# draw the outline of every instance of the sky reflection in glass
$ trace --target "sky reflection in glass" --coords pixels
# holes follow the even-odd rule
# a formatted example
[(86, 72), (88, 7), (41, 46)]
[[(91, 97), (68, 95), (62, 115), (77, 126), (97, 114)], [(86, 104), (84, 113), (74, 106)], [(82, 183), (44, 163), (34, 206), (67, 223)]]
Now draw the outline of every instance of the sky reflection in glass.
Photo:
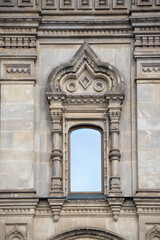
[(70, 138), (71, 144), (70, 155), (71, 159), (70, 164), (71, 162), (71, 177), (70, 175), (71, 192), (101, 192), (101, 134), (98, 130), (87, 128), (81, 128), (71, 132), (71, 140)]

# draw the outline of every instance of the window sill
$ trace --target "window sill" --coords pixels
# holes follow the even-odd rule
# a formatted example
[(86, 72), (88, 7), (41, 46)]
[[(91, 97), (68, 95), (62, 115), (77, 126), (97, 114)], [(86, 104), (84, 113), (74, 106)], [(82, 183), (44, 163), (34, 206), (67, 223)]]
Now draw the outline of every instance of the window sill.
[(73, 193), (69, 194), (66, 198), (68, 200), (75, 200), (86, 199), (84, 200), (88, 199), (92, 199), (97, 200), (95, 199), (100, 200), (98, 199), (106, 200), (106, 196), (104, 194), (100, 193)]

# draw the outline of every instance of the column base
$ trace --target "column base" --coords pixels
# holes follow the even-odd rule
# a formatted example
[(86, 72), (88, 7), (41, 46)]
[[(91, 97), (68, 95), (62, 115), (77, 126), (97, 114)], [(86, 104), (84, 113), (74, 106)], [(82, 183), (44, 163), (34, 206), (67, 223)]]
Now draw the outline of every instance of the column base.
[(63, 191), (61, 190), (50, 190), (49, 195), (51, 197), (63, 197)]

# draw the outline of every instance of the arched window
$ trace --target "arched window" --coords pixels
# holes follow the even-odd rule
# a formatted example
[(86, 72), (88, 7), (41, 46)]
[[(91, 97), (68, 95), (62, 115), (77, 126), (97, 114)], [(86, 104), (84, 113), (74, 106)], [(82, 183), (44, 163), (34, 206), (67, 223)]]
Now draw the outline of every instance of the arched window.
[[(49, 106), (52, 124), (52, 151), (51, 155), (52, 167), (52, 171), (50, 196), (55, 196), (59, 197), (66, 196), (71, 192), (89, 192), (94, 193), (98, 192), (107, 195), (121, 195), (120, 170), (120, 166), (119, 131), (119, 124), (124, 96), (124, 84), (122, 76), (116, 68), (107, 63), (102, 63), (97, 55), (92, 50), (88, 43), (84, 42), (71, 61), (55, 68), (51, 73), (48, 79), (47, 90), (47, 97), (49, 102)], [(99, 129), (95, 129), (90, 127), (78, 129), (73, 129), (74, 126), (97, 126)], [(81, 150), (74, 150), (83, 143), (85, 143)], [(83, 140), (79, 143), (82, 134), (84, 134)], [(96, 139), (97, 143), (88, 144)], [(97, 137), (92, 138), (92, 134), (97, 134)], [(85, 142), (87, 136), (91, 139)], [(98, 141), (103, 134), (103, 139)], [(98, 147), (90, 147), (96, 144)], [(104, 132), (101, 134), (100, 128)], [(68, 134), (71, 138), (69, 142)], [(88, 131), (88, 134), (83, 132)], [(68, 154), (69, 149), (70, 153)]]
[(69, 184), (70, 184), (69, 188), (70, 192), (102, 192), (102, 155), (102, 132), (100, 129), (88, 127), (79, 127), (81, 128), (75, 128), (70, 131), (70, 140), (69, 138), (70, 146), (69, 152), (70, 168), (69, 175), (70, 179)]

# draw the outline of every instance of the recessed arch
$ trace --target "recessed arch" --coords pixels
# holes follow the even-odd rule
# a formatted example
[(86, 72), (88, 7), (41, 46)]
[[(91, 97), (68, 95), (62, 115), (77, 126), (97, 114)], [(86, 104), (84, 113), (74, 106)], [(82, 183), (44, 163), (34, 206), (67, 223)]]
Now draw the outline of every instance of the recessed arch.
[(65, 231), (61, 233), (55, 235), (48, 239), (49, 240), (73, 240), (87, 238), (87, 237), (90, 238), (100, 240), (125, 240), (124, 238), (112, 232), (105, 230), (97, 228), (93, 228), (89, 227), (84, 228), (82, 227), (83, 228), (78, 228)]
[(25, 240), (25, 237), (23, 233), (17, 230), (9, 232), (6, 236), (6, 240)]

